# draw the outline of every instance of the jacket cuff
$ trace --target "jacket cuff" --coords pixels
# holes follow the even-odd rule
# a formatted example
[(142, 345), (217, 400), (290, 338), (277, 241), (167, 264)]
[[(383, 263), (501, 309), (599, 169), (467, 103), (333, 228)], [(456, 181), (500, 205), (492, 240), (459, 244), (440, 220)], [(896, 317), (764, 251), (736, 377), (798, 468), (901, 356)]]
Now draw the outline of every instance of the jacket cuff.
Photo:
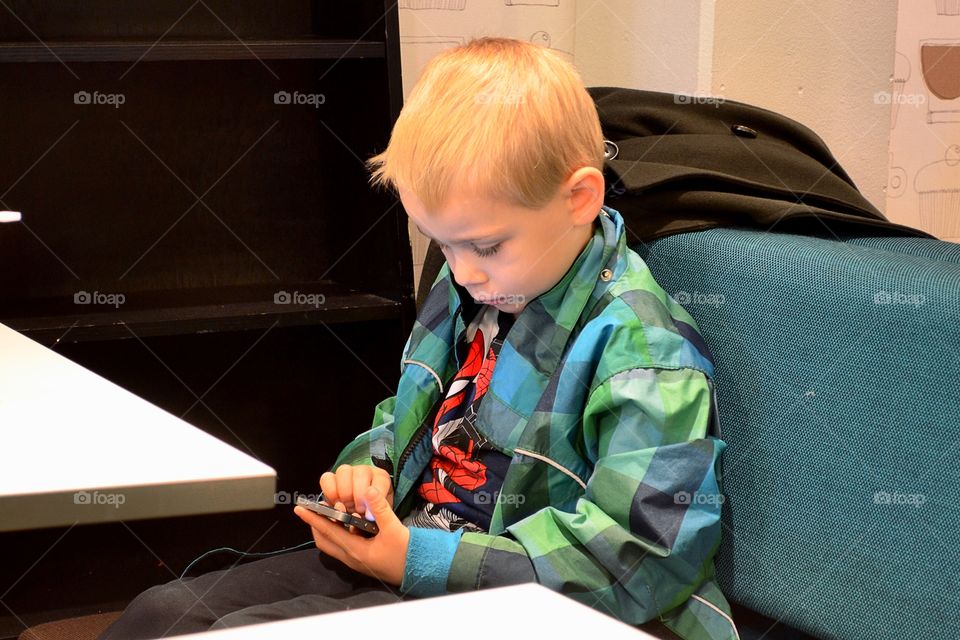
[(409, 527), (410, 534), (402, 582), (400, 586), (401, 592), (418, 597), (427, 597), (445, 594), (448, 576), (462, 533), (462, 529), (452, 532), (436, 529)]

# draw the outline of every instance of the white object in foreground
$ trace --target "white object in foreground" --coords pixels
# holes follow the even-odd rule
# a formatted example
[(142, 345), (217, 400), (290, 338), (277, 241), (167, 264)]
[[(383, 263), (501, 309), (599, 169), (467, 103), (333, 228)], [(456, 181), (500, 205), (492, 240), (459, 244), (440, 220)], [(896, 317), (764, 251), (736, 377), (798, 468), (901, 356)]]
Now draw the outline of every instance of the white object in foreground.
[(181, 640), (191, 639), (228, 640), (385, 637), (391, 640), (422, 640), (426, 635), (455, 636), (500, 635), (509, 638), (536, 638), (554, 640), (566, 638), (616, 640), (657, 640), (653, 636), (535, 583), (517, 585), (385, 605), (201, 633), (176, 636)]
[(236, 449), (0, 323), (0, 470), (0, 531), (158, 517), (273, 508), (276, 473), (271, 467)]

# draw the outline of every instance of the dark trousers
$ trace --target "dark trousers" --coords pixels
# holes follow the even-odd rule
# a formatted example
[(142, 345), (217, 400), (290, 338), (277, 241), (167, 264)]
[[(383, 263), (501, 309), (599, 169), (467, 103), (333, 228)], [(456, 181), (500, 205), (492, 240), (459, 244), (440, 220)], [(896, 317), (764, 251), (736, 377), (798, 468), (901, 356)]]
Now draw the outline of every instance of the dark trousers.
[(140, 639), (155, 638), (333, 612), (348, 609), (393, 603), (404, 599), (397, 589), (358, 573), (314, 548), (275, 556), (226, 569), (153, 587), (138, 595), (111, 626), (100, 636), (100, 640)]

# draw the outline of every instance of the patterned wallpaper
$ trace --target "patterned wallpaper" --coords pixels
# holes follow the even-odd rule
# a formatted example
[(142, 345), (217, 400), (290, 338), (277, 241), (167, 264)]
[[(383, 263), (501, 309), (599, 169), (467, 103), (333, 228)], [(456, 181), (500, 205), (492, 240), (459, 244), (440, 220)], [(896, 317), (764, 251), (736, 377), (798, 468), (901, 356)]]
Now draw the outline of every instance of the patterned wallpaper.
[(918, 227), (943, 239), (960, 242), (960, 0), (901, 0), (899, 4), (896, 59), (889, 92), (879, 92), (874, 99), (891, 103), (891, 132), (889, 174), (886, 191), (888, 217), (895, 221)]

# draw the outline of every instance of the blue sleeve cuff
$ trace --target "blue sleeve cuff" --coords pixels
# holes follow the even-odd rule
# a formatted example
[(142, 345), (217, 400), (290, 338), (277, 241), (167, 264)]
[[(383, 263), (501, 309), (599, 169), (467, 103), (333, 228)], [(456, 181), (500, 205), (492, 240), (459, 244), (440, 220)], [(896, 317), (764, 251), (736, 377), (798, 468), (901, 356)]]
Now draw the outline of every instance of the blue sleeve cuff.
[(410, 535), (403, 577), (400, 589), (403, 593), (419, 597), (428, 597), (446, 594), (447, 579), (463, 530), (452, 532), (436, 529), (430, 529), (415, 527), (409, 527)]

